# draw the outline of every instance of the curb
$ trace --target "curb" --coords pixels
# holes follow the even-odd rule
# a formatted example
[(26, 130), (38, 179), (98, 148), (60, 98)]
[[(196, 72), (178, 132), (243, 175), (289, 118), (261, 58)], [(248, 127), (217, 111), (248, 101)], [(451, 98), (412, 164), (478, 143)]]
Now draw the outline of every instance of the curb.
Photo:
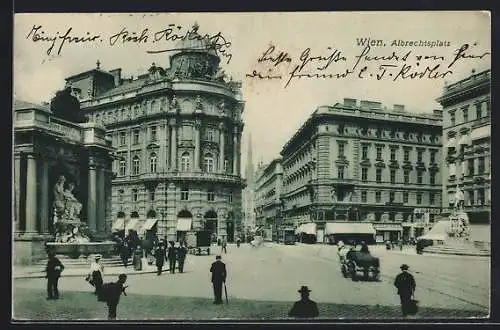
[[(113, 270), (110, 272), (106, 272), (103, 276), (117, 276), (123, 273), (127, 275), (153, 274), (157, 272), (156, 268), (155, 270), (130, 271), (131, 272)], [(45, 274), (40, 272), (34, 273), (29, 273), (14, 275), (11, 277), (14, 279), (26, 279), (45, 278)], [(61, 277), (85, 277), (88, 273), (88, 269), (84, 269), (81, 273), (77, 273), (67, 274), (61, 275)], [(164, 269), (163, 272), (168, 272), (170, 269)], [(110, 270), (109, 266), (107, 269)]]

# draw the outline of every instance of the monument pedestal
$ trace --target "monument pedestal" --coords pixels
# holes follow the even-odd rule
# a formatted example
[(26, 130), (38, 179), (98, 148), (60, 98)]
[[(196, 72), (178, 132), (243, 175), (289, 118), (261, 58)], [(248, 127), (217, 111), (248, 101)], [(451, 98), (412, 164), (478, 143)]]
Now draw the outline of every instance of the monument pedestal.
[(14, 236), (13, 264), (28, 265), (33, 264), (41, 260), (46, 259), (47, 255), (45, 246), (46, 242), (52, 239), (52, 235), (43, 235), (35, 233), (24, 233), (15, 235)]

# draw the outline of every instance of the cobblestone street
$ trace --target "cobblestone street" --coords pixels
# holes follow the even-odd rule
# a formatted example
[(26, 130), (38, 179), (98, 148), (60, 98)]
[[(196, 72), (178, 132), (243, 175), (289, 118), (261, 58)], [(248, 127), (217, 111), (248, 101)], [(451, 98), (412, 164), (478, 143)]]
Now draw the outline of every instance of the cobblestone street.
[[(243, 244), (239, 249), (230, 245), (223, 259), (229, 269), (227, 282), (229, 305), (213, 306), (209, 267), (215, 256), (188, 256), (184, 274), (146, 274), (129, 276), (127, 296), (122, 298), (118, 314), (120, 319), (211, 319), (215, 318), (276, 319), (285, 317), (293, 301), (299, 298), (297, 290), (301, 285), (308, 285), (312, 291), (311, 298), (319, 304), (321, 318), (331, 319), (344, 318), (396, 318), (400, 317), (399, 300), (392, 283), (401, 263), (408, 263), (417, 283), (416, 299), (420, 301), (420, 311), (417, 318), (485, 317), (488, 313), (489, 269), (489, 259), (448, 256), (413, 255), (409, 252), (386, 251), (379, 247), (372, 247), (373, 254), (380, 257), (382, 273), (380, 282), (354, 282), (341, 276), (335, 247), (326, 245), (303, 245), (287, 246), (268, 243), (258, 249)], [(99, 303), (82, 277), (63, 277), (60, 281), (61, 299), (57, 301), (45, 301), (44, 279), (19, 279), (14, 281), (14, 317), (20, 319), (102, 319), (106, 317), (105, 303)], [(116, 276), (105, 276), (105, 281), (114, 281)]]

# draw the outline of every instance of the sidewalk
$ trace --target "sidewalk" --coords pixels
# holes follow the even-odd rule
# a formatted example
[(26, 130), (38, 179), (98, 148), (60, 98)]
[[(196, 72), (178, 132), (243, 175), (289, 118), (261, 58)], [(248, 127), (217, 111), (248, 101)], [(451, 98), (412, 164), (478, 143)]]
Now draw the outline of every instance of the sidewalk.
[[(157, 269), (155, 265), (147, 265), (147, 258), (143, 258), (142, 270), (138, 271), (135, 270), (132, 264), (125, 268), (124, 266), (109, 266), (105, 268), (105, 275), (118, 275), (123, 273), (129, 275), (136, 275), (141, 274), (156, 273)], [(13, 266), (13, 278), (16, 279), (39, 278), (45, 278), (44, 266)], [(64, 277), (79, 277), (86, 276), (89, 272), (89, 267), (66, 267), (61, 276)], [(164, 265), (163, 271), (168, 271), (168, 265)]]

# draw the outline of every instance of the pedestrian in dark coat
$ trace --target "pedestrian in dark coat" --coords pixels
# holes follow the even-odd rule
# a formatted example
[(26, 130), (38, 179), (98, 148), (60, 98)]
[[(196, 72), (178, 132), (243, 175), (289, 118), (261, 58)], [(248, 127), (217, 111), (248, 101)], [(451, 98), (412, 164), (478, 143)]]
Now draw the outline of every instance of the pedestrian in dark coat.
[(237, 246), (239, 249), (241, 242), (241, 241), (239, 237), (238, 237), (236, 241)]
[(295, 302), (292, 308), (288, 314), (290, 317), (303, 318), (309, 318), (318, 317), (319, 313), (318, 308), (316, 302), (309, 299), (309, 295), (311, 291), (307, 286), (303, 286), (298, 291), (301, 295), (301, 300)]
[(402, 311), (403, 317), (409, 314), (412, 302), (412, 297), (416, 288), (416, 284), (413, 276), (408, 272), (409, 266), (404, 264), (399, 268), (403, 271), (395, 277), (394, 285), (397, 289), (397, 293), (400, 297)]
[(157, 275), (161, 275), (165, 259), (166, 259), (165, 250), (163, 246), (164, 245), (159, 245), (155, 250), (154, 254), (156, 262), (157, 271)]
[(126, 296), (125, 290), (127, 286), (124, 285), (127, 279), (127, 274), (120, 274), (117, 282), (114, 282), (103, 284), (100, 294), (101, 296), (99, 300), (106, 302), (108, 307), (108, 320), (115, 320), (117, 315), (117, 307), (122, 293)]
[(123, 241), (121, 244), (120, 251), (120, 257), (125, 268), (126, 267), (128, 266), (128, 260), (130, 256), (130, 251), (127, 243), (125, 242), (127, 241)]
[(178, 252), (177, 258), (178, 256), (178, 262), (179, 272), (182, 273), (183, 273), (186, 256), (188, 251), (184, 243), (182, 242), (181, 242), (177, 252)]
[(225, 239), (223, 240), (222, 240), (221, 244), (222, 248), (221, 246), (221, 253), (223, 250), (226, 255), (227, 253), (227, 243)]
[(216, 261), (212, 263), (210, 270), (211, 274), (211, 281), (213, 286), (214, 294), (214, 304), (222, 304), (222, 285), (226, 282), (227, 274), (226, 265), (221, 260), (221, 255), (216, 255)]
[(177, 257), (177, 249), (175, 246), (173, 241), (170, 242), (170, 246), (168, 249), (167, 254), (167, 258), (169, 262), (169, 265), (170, 273), (175, 273), (175, 269)]
[(47, 289), (47, 299), (59, 299), (58, 281), (64, 268), (64, 267), (60, 260), (56, 257), (54, 252), (49, 252), (49, 258), (46, 267)]

